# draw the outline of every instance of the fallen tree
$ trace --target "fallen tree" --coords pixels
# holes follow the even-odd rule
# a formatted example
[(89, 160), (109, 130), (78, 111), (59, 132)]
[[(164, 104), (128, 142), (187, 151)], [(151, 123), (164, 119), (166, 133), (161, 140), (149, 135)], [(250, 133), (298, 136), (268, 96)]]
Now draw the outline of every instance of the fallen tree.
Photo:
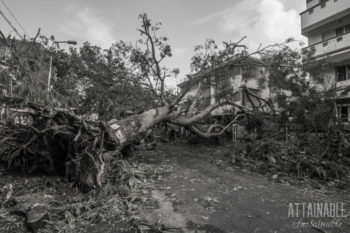
[[(26, 172), (35, 171), (58, 174), (67, 178), (86, 188), (101, 187), (103, 183), (103, 176), (111, 160), (117, 158), (125, 146), (129, 145), (140, 139), (153, 127), (162, 122), (183, 127), (194, 134), (204, 138), (217, 137), (228, 131), (231, 125), (244, 118), (262, 121), (259, 114), (275, 115), (276, 111), (271, 101), (261, 98), (244, 85), (233, 87), (228, 85), (230, 68), (238, 66), (247, 70), (257, 66), (269, 66), (258, 59), (250, 59), (255, 55), (264, 54), (276, 46), (284, 48), (285, 43), (259, 48), (253, 53), (243, 52), (237, 53), (236, 49), (242, 47), (243, 38), (236, 42), (224, 43), (224, 49), (220, 49), (213, 41), (208, 41), (204, 47), (198, 47), (197, 53), (194, 57), (192, 64), (198, 72), (189, 76), (189, 86), (176, 96), (165, 87), (165, 79), (177, 73), (161, 66), (161, 62), (167, 57), (171, 57), (171, 50), (165, 37), (157, 37), (158, 25), (152, 25), (146, 14), (141, 15), (142, 25), (139, 31), (145, 39), (135, 46), (122, 42), (115, 44), (106, 56), (102, 56), (99, 48), (86, 45), (82, 49), (80, 58), (75, 52), (69, 57), (69, 61), (57, 62), (57, 67), (64, 67), (58, 73), (69, 80), (68, 84), (77, 76), (83, 76), (83, 80), (88, 79), (88, 86), (84, 89), (86, 96), (82, 106), (91, 108), (83, 113), (95, 112), (97, 105), (100, 110), (108, 103), (121, 99), (126, 102), (129, 97), (123, 97), (123, 90), (126, 86), (152, 94), (153, 100), (150, 108), (140, 113), (118, 119), (93, 121), (86, 120), (67, 110), (60, 108), (60, 100), (54, 99), (58, 106), (45, 106), (32, 103), (25, 94), (22, 98), (5, 96), (0, 99), (0, 104), (13, 113), (14, 117), (24, 115), (27, 119), (25, 124), (8, 118), (7, 122), (1, 124), (0, 141), (0, 158), (7, 163), (8, 167)], [(237, 110), (226, 124), (213, 124), (204, 129), (196, 124), (210, 116), (212, 112), (223, 106), (229, 106)], [(206, 106), (201, 106), (200, 101), (203, 96), (203, 89), (199, 88), (194, 97), (187, 95), (197, 79), (204, 85), (208, 85), (220, 90), (213, 93), (215, 101)], [(246, 95), (250, 105), (240, 105), (228, 98), (239, 91)], [(22, 62), (19, 66), (25, 74), (30, 73), (23, 82), (33, 79), (39, 80), (38, 72), (34, 73)], [(49, 97), (60, 96), (59, 89), (50, 88)], [(32, 96), (43, 92), (30, 90)], [(33, 85), (32, 86), (22, 85), (21, 89), (30, 89)], [(116, 108), (114, 103), (106, 105), (109, 108)], [(18, 57), (17, 53), (13, 50), (13, 58)], [(60, 59), (68, 55), (59, 53)], [(72, 84), (60, 89), (72, 88)], [(139, 98), (132, 102), (143, 100)], [(46, 101), (50, 104), (55, 101)], [(1, 38), (6, 42), (6, 37)], [(114, 85), (119, 88), (113, 89)]]
[[(19, 98), (1, 97), (1, 103), (6, 105), (6, 110), (13, 116), (6, 118), (7, 122), (1, 124), (0, 143), (1, 148), (0, 153), (2, 161), (7, 163), (8, 169), (15, 169), (26, 173), (40, 171), (49, 174), (57, 174), (75, 182), (83, 188), (102, 187), (102, 177), (110, 160), (118, 158), (121, 151), (124, 147), (142, 138), (150, 128), (163, 121), (175, 122), (179, 125), (190, 126), (196, 121), (204, 117), (221, 104), (212, 105), (206, 112), (206, 114), (196, 115), (191, 118), (179, 117), (181, 112), (172, 110), (170, 106), (165, 106), (149, 110), (141, 114), (131, 116), (121, 120), (112, 120), (108, 122), (101, 121), (97, 122), (85, 120), (66, 110), (60, 109), (49, 110), (43, 107), (31, 103), (27, 104), (22, 103), (23, 99)], [(26, 123), (15, 121), (21, 118), (27, 118)]]

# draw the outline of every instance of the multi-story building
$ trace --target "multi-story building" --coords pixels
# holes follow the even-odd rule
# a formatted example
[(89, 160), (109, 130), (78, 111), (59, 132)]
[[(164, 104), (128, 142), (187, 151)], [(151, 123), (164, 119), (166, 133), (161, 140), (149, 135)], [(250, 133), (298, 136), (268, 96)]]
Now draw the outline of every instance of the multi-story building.
[[(306, 0), (307, 5), (307, 9), (301, 13), (301, 30), (303, 35), (307, 37), (309, 46), (304, 49), (310, 50), (313, 60), (317, 60), (326, 59), (330, 63), (330, 68), (323, 73), (327, 81), (329, 86), (337, 87), (337, 89), (343, 89), (350, 85), (350, 0)], [(339, 95), (336, 102), (339, 117), (345, 122), (350, 122), (350, 95)]]
[[(184, 102), (189, 99), (193, 98), (200, 92), (199, 108), (203, 109), (208, 106), (215, 103), (220, 98), (228, 99), (236, 104), (250, 108), (251, 106), (251, 101), (253, 101), (254, 105), (259, 106), (259, 103), (257, 99), (253, 97), (249, 100), (242, 88), (244, 86), (248, 88), (250, 92), (251, 92), (263, 99), (268, 99), (272, 97), (273, 93), (263, 81), (266, 80), (267, 71), (265, 69), (260, 63), (258, 59), (252, 58), (247, 59), (243, 62), (237, 62), (238, 58), (219, 65), (207, 70), (204, 70), (193, 75), (191, 79), (186, 79), (177, 86), (183, 91), (186, 90), (190, 85), (190, 89), (184, 97)], [(214, 116), (233, 115), (237, 109), (233, 108), (230, 104), (230, 106), (223, 106), (214, 110), (211, 114)], [(222, 94), (226, 96), (219, 96)]]

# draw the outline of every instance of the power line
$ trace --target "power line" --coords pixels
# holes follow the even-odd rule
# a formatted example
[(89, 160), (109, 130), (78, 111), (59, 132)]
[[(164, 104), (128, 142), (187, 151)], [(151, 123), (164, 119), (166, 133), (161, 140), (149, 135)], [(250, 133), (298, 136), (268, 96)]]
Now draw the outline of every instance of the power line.
[(5, 7), (9, 12), (19, 26), (22, 30), (24, 33), (28, 35), (28, 34), (22, 26), (15, 16), (4, 1), (5, 0), (1, 0), (1, 1)]
[(20, 35), (18, 36), (24, 40), (23, 36), (22, 36), (12, 24), (9, 20), (3, 13), (0, 9), (0, 13), (1, 15), (10, 26), (16, 33), (18, 35)]

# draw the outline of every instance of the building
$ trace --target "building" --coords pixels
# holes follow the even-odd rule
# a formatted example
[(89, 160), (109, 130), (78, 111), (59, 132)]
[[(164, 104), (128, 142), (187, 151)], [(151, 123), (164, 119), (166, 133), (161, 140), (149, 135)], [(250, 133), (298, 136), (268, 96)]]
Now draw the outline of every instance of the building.
[[(344, 89), (350, 85), (350, 0), (306, 0), (307, 5), (307, 9), (300, 14), (301, 18), (301, 28), (302, 34), (308, 38), (308, 46), (304, 50), (311, 52), (311, 57), (316, 60), (326, 59), (330, 66), (329, 70), (322, 72), (328, 82), (328, 86), (337, 87), (337, 89)], [(339, 95), (336, 100), (338, 117), (339, 116), (343, 122), (350, 122), (350, 94), (345, 95)]]
[[(205, 70), (195, 74), (191, 75), (191, 79), (188, 78), (179, 84), (180, 92), (187, 90), (190, 86), (190, 89), (183, 98), (183, 103), (195, 97), (200, 91), (199, 106), (199, 110), (203, 109), (214, 103), (219, 99), (228, 99), (237, 104), (248, 108), (252, 107), (250, 101), (253, 101), (254, 105), (259, 106), (258, 100), (256, 98), (252, 98), (249, 100), (242, 88), (244, 86), (248, 88), (254, 94), (264, 99), (269, 99), (274, 95), (265, 83), (267, 73), (264, 67), (260, 63), (258, 59), (252, 58), (245, 59), (241, 61), (239, 57), (237, 58), (214, 67), (209, 70)], [(237, 109), (231, 106), (223, 106), (218, 108), (210, 114), (214, 116), (221, 116), (234, 114)], [(221, 81), (222, 85), (218, 85)]]

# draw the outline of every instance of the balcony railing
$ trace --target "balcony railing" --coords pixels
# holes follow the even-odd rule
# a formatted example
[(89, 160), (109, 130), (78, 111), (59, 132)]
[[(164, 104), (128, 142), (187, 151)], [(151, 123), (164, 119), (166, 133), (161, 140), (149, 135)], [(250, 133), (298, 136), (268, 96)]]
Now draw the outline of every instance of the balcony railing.
[(340, 52), (343, 50), (350, 49), (350, 33), (347, 33), (330, 39), (329, 40), (323, 41), (305, 48), (304, 49), (305, 53), (307, 51), (315, 51), (310, 55), (315, 58), (325, 56), (331, 56), (333, 53)]
[(338, 13), (345, 12), (350, 9), (350, 1), (348, 0), (324, 0), (310, 8), (301, 13), (301, 21), (302, 29), (304, 30), (309, 27), (317, 23), (319, 23), (329, 18), (338, 14)]
[(319, 4), (319, 0), (307, 0), (307, 9), (309, 9), (313, 7), (318, 4)]

